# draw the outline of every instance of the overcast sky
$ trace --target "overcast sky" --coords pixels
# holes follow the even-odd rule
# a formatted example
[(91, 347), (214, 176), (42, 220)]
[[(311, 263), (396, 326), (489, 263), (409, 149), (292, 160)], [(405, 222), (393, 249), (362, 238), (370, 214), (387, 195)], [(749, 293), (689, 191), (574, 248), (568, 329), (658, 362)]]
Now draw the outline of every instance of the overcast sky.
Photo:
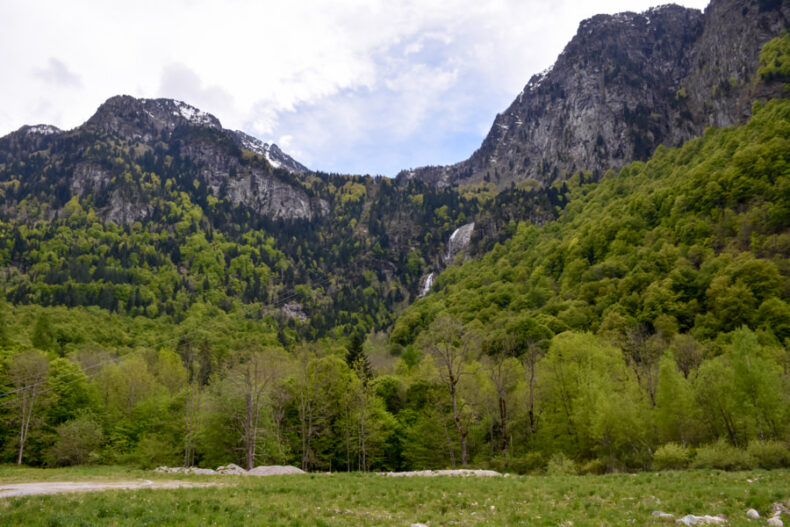
[[(395, 175), (399, 170), (429, 164), (447, 164), (465, 159), (479, 146), (495, 116), (509, 105), (532, 75), (551, 65), (575, 32), (580, 21), (595, 14), (644, 10), (660, 2), (647, 0), (335, 0), (110, 1), (64, 0), (0, 0), (0, 136), (26, 124), (48, 123), (68, 130), (87, 120), (104, 100), (116, 94), (177, 98), (216, 115), (226, 128), (240, 129), (278, 146), (311, 168), (332, 172)], [(679, 0), (682, 5), (703, 9), (709, 0)]]

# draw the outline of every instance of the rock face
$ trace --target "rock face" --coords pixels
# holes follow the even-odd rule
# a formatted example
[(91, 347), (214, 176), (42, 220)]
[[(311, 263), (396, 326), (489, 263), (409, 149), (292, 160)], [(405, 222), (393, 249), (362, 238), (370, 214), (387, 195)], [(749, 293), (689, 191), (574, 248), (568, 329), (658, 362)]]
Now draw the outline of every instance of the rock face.
[(167, 138), (178, 126), (196, 126), (220, 130), (221, 124), (217, 118), (181, 101), (166, 99), (139, 99), (125, 94), (111, 98), (101, 105), (95, 114), (86, 122), (84, 126), (100, 129), (111, 134), (131, 140), (139, 140), (146, 143), (163, 138)]
[(756, 88), (752, 83), (762, 45), (788, 27), (790, 4), (777, 0), (713, 0), (704, 13), (670, 4), (638, 14), (629, 12), (615, 15), (599, 15), (583, 21), (574, 37), (550, 69), (533, 77), (509, 108), (497, 116), (481, 147), (466, 161), (446, 167), (427, 167), (400, 173), (399, 178), (417, 178), (442, 186), (474, 184), (489, 180), (501, 189), (516, 181), (530, 178), (545, 183), (564, 178), (580, 169), (600, 174), (609, 169), (618, 169), (631, 161), (647, 159), (659, 144), (674, 146), (701, 134), (707, 125), (727, 126), (747, 119), (753, 98), (780, 96), (782, 88), (779, 84)]
[[(66, 133), (48, 125), (26, 126), (0, 139), (0, 165), (37, 166), (36, 171), (21, 179), (21, 196), (26, 195), (25, 185), (37, 186), (35, 179), (41, 173), (50, 174), (54, 185), (67, 187), (71, 196), (93, 196), (98, 200), (97, 212), (107, 221), (127, 226), (154, 213), (151, 197), (145, 194), (130, 165), (155, 166), (160, 173), (168, 168), (157, 164), (156, 157), (169, 159), (168, 164), (178, 163), (178, 175), (187, 174), (198, 179), (189, 191), (202, 187), (215, 197), (227, 197), (233, 204), (246, 206), (256, 215), (275, 220), (311, 219), (327, 213), (329, 207), (325, 201), (311, 197), (294, 176), (308, 169), (273, 145), (269, 145), (243, 133), (223, 129), (217, 118), (183, 102), (167, 99), (140, 99), (124, 95), (109, 98), (85, 124)], [(69, 196), (60, 195), (60, 202), (50, 209), (57, 214)], [(10, 214), (15, 204), (5, 203)]]

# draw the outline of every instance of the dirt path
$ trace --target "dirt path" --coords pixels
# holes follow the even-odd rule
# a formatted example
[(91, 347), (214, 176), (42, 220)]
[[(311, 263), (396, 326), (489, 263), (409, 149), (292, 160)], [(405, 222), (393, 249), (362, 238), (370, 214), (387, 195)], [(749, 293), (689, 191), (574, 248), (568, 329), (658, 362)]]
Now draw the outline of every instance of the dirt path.
[(141, 489), (145, 488), (160, 489), (190, 488), (197, 487), (215, 486), (217, 483), (201, 483), (172, 480), (155, 481), (145, 480), (137, 480), (135, 481), (95, 482), (86, 481), (72, 482), (48, 482), (0, 484), (0, 498), (16, 497), (34, 495), (80, 492), (93, 492), (116, 489)]

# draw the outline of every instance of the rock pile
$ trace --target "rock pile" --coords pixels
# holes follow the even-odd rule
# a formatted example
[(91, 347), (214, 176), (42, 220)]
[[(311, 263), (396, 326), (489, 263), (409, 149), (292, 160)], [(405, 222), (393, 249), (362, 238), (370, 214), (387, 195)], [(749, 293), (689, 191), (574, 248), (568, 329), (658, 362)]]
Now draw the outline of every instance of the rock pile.
[(461, 476), (465, 477), (476, 476), (488, 477), (499, 476), (504, 476), (500, 473), (495, 471), (489, 470), (456, 469), (458, 470), (429, 470), (417, 471), (395, 472), (383, 472), (378, 474), (390, 477), (406, 477), (421, 476), (425, 477), (446, 476)]
[(305, 472), (297, 467), (277, 465), (270, 466), (259, 466), (254, 468), (247, 472), (247, 475), (256, 476), (283, 475), (290, 474), (304, 474)]
[(301, 474), (306, 473), (297, 467), (276, 465), (268, 466), (258, 466), (248, 471), (235, 464), (232, 463), (227, 465), (221, 466), (215, 470), (195, 467), (173, 467), (161, 466), (154, 470), (159, 473), (178, 474), (217, 475), (239, 475), (262, 476), (293, 474)]

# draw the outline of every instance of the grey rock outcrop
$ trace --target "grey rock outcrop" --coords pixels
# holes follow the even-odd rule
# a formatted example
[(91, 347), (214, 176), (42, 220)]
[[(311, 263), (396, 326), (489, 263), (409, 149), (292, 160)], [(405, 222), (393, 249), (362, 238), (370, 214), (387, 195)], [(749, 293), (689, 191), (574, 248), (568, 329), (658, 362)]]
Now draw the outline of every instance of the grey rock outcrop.
[[(98, 201), (97, 213), (106, 221), (127, 225), (150, 216), (155, 210), (150, 196), (135, 179), (145, 169), (131, 170), (132, 166), (145, 164), (147, 154), (150, 166), (155, 152), (167, 149), (168, 164), (177, 161), (180, 172), (196, 176), (214, 197), (229, 199), (231, 203), (248, 207), (255, 215), (275, 220), (310, 220), (328, 213), (329, 205), (326, 201), (310, 196), (293, 174), (308, 170), (274, 145), (269, 145), (243, 133), (223, 129), (218, 118), (181, 101), (166, 99), (140, 99), (126, 95), (109, 98), (85, 124), (68, 132), (46, 125), (26, 126), (0, 139), (0, 165), (16, 163), (29, 157), (45, 162), (43, 172), (53, 173), (49, 185), (66, 187), (72, 196), (83, 198), (89, 195)], [(49, 216), (55, 216), (70, 196), (64, 192)], [(196, 190), (199, 184), (196, 180), (187, 190)], [(250, 156), (242, 150), (251, 150), (257, 156)], [(22, 183), (39, 184), (32, 178)], [(5, 208), (13, 209), (13, 202)]]
[(132, 140), (138, 140), (147, 143), (161, 138), (164, 131), (166, 136), (180, 126), (190, 125), (221, 130), (221, 124), (216, 117), (181, 101), (166, 99), (144, 99), (121, 94), (111, 98), (104, 102), (93, 116), (84, 125), (102, 130), (108, 133)]
[(492, 128), (478, 150), (467, 160), (447, 167), (425, 167), (400, 173), (399, 178), (417, 178), (442, 186), (474, 184), (489, 180), (500, 188), (527, 178), (546, 184), (581, 170), (600, 174), (609, 169), (619, 169), (627, 163), (648, 158), (658, 145), (675, 146), (702, 133), (707, 125), (726, 126), (748, 119), (753, 98), (780, 96), (783, 88), (779, 84), (756, 87), (753, 82), (762, 45), (788, 27), (790, 4), (776, 0), (713, 0), (704, 13), (674, 5), (661, 6), (640, 14), (628, 12), (615, 15), (599, 15), (581, 22), (577, 33), (549, 71), (533, 76), (509, 108), (495, 117)]

